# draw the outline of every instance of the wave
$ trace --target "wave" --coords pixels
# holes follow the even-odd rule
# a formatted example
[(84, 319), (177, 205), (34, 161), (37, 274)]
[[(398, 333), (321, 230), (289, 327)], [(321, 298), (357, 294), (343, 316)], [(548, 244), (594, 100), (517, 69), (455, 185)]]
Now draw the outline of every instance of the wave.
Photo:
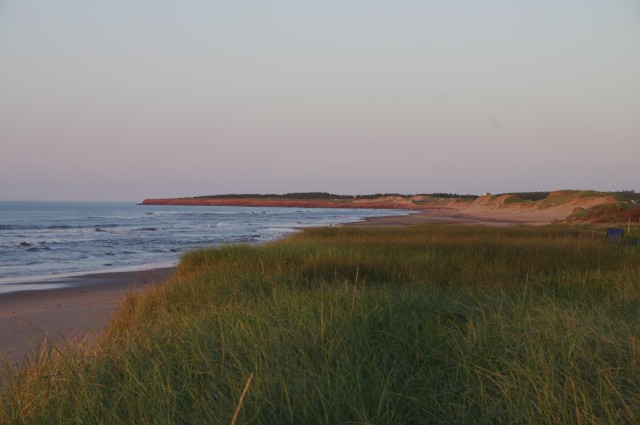
[[(95, 225), (91, 224), (75, 225), (30, 225), (18, 224), (16, 225), (0, 225), (0, 230), (33, 230), (37, 231), (58, 230), (90, 229), (93, 228), (98, 227), (102, 228), (107, 227), (119, 227), (122, 225), (116, 224), (103, 224)], [(29, 236), (21, 233), (20, 237), (27, 237)]]
[(106, 224), (102, 225), (95, 225), (91, 227), (97, 232), (117, 232), (119, 229), (123, 227), (123, 226), (116, 224)]
[(160, 253), (173, 253), (180, 252), (180, 249), (176, 248), (161, 248), (153, 250), (153, 252)]
[(0, 266), (4, 267), (27, 266), (31, 266), (44, 263), (42, 262), (44, 261), (31, 259), (27, 261), (24, 261), (24, 259), (7, 259), (0, 262)]

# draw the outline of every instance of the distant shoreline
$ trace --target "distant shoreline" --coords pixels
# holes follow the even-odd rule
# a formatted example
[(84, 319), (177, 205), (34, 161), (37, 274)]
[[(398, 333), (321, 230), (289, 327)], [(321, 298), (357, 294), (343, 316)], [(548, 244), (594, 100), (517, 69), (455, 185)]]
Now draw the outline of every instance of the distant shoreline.
[(549, 224), (550, 222), (546, 220), (540, 220), (530, 217), (503, 218), (497, 217), (483, 217), (463, 214), (451, 209), (444, 208), (440, 209), (435, 208), (428, 211), (421, 211), (406, 215), (375, 217), (368, 217), (361, 221), (343, 224), (344, 226), (355, 227), (380, 226), (398, 227), (399, 226), (409, 226), (419, 224), (447, 224), (470, 225), (509, 226), (523, 224), (536, 225)]
[[(488, 193), (481, 196), (442, 194), (424, 195), (402, 195), (396, 194), (363, 196), (344, 196), (325, 193), (298, 193), (283, 195), (220, 195), (196, 197), (149, 199), (142, 200), (142, 205), (223, 206), (319, 208), (384, 209), (395, 209), (419, 212), (403, 220), (379, 218), (365, 220), (365, 222), (381, 225), (403, 225), (415, 223), (479, 224), (498, 225), (527, 224), (540, 225), (554, 222), (575, 223), (590, 223), (637, 222), (640, 217), (640, 207), (637, 200), (616, 198), (616, 193), (589, 191), (562, 190), (553, 192), (539, 192), (493, 195)], [(630, 193), (625, 195), (628, 198), (634, 194)]]
[(358, 209), (394, 209), (411, 210), (428, 209), (433, 207), (429, 206), (420, 207), (418, 204), (413, 204), (410, 200), (406, 200), (395, 198), (379, 198), (348, 200), (286, 199), (257, 198), (176, 198), (154, 199), (145, 199), (140, 205), (158, 205), (187, 206), (222, 206), (245, 207), (264, 207), (271, 208), (275, 207), (290, 208), (335, 208)]

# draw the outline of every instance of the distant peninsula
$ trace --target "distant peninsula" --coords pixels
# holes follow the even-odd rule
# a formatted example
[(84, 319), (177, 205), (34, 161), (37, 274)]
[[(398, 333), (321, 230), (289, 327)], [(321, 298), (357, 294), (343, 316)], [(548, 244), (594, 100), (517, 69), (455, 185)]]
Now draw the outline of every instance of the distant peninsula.
[(422, 212), (425, 218), (437, 218), (448, 217), (461, 219), (478, 218), (479, 222), (488, 221), (539, 224), (554, 222), (573, 223), (623, 223), (640, 221), (640, 194), (634, 191), (601, 192), (588, 190), (562, 190), (549, 192), (531, 192), (473, 195), (463, 195), (447, 193), (416, 194), (410, 195), (400, 194), (340, 195), (323, 192), (305, 192), (281, 194), (230, 194), (158, 199), (144, 199), (142, 205), (224, 206), (322, 208), (400, 209)]

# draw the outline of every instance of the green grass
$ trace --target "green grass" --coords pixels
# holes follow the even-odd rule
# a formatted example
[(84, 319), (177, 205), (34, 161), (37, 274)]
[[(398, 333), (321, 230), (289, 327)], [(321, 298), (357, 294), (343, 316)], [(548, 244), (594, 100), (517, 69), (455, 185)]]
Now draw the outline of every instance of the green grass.
[(523, 192), (509, 193), (506, 195), (511, 195), (509, 198), (505, 199), (505, 204), (510, 203), (531, 203), (539, 201), (548, 198), (550, 193), (548, 191), (544, 192), (539, 191), (537, 192)]
[(39, 352), (32, 366), (15, 376), (14, 386), (0, 395), (0, 423), (159, 423), (230, 424), (250, 375), (254, 374), (241, 406), (237, 424), (292, 424), (639, 423), (640, 414), (640, 249), (636, 246), (607, 243), (603, 228), (564, 226), (499, 228), (450, 226), (421, 226), (405, 228), (315, 228), (267, 246), (236, 246), (191, 252), (183, 258), (175, 277), (165, 285), (134, 296), (128, 296), (98, 346), (61, 353)]
[(597, 205), (587, 209), (582, 208), (578, 209), (565, 220), (568, 222), (585, 222), (600, 223), (617, 224), (622, 225), (626, 223), (630, 224), (633, 223), (635, 224), (640, 222), (640, 207), (630, 203), (618, 202), (617, 203)]
[(542, 207), (553, 207), (568, 202), (577, 198), (582, 198), (602, 196), (606, 196), (606, 193), (589, 190), (561, 190), (563, 191), (554, 192), (550, 193), (549, 196), (544, 199), (543, 198)]

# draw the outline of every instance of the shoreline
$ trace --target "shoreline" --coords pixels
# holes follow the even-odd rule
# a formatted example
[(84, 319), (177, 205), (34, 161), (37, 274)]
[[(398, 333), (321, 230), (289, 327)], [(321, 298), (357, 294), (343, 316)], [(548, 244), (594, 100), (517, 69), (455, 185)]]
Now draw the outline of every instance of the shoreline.
[(2, 365), (22, 366), (31, 354), (46, 341), (56, 347), (64, 345), (65, 341), (89, 340), (99, 334), (107, 324), (114, 309), (118, 307), (127, 293), (141, 291), (148, 287), (166, 282), (174, 273), (176, 267), (166, 267), (149, 270), (118, 272), (95, 273), (65, 278), (56, 281), (56, 284), (65, 284), (69, 286), (48, 289), (26, 290), (0, 294), (0, 389), (2, 385), (4, 371)]
[[(0, 278), (0, 296), (6, 295), (17, 292), (40, 290), (49, 290), (66, 288), (67, 286), (77, 284), (77, 280), (88, 276), (103, 275), (110, 275), (119, 273), (140, 272), (168, 268), (175, 268), (179, 262), (179, 258), (175, 260), (127, 266), (80, 271), (48, 275), (20, 276), (14, 277)], [(32, 287), (32, 289), (22, 289), (25, 288)]]
[(543, 225), (550, 224), (552, 220), (547, 217), (537, 217), (531, 214), (516, 215), (494, 214), (474, 215), (461, 213), (457, 210), (448, 208), (435, 208), (428, 210), (422, 210), (418, 212), (412, 211), (408, 214), (395, 216), (369, 217), (361, 221), (343, 224), (341, 226), (353, 226), (357, 227), (368, 226), (409, 226), (419, 224), (448, 224), (471, 225), (505, 226), (520, 225)]

